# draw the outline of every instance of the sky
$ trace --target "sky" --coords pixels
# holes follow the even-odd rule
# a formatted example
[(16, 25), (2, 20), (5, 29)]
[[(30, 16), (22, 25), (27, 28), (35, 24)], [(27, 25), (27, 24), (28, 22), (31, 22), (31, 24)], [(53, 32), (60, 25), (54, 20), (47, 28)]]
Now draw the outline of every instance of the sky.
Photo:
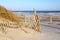
[(7, 9), (12, 10), (33, 10), (35, 8), (37, 10), (46, 11), (47, 10), (51, 10), (49, 11), (54, 10), (60, 10), (60, 0), (0, 0), (0, 5), (5, 6)]

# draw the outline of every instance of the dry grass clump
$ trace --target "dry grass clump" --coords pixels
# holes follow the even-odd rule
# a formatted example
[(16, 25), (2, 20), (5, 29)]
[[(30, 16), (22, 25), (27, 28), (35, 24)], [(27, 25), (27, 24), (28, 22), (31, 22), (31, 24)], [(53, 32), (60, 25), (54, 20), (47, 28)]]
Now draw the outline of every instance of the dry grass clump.
[[(4, 18), (5, 19), (10, 21), (15, 22), (19, 24), (19, 17), (18, 19), (17, 15), (10, 11), (5, 8), (6, 7), (0, 6), (0, 19)], [(1, 27), (0, 25), (0, 30), (3, 32), (7, 31), (6, 30), (3, 24)], [(1, 21), (0, 23), (1, 25)]]
[(6, 34), (7, 31), (5, 27), (4, 26), (0, 26), (0, 31), (2, 31), (2, 33)]
[(19, 22), (19, 19), (18, 19), (17, 15), (3, 7), (4, 6), (0, 6), (0, 17), (10, 20), (10, 21)]
[(39, 22), (39, 18), (37, 14), (36, 13), (36, 9), (34, 9), (34, 14), (32, 19), (33, 19), (34, 30), (39, 31), (37, 32), (41, 32), (41, 30)]

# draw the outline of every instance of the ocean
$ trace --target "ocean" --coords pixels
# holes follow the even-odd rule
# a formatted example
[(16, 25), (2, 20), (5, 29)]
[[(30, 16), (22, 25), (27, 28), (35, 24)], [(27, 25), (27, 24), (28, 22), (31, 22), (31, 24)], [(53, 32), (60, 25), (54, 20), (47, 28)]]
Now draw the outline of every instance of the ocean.
[[(36, 11), (37, 14), (60, 14), (60, 11)], [(19, 14), (33, 14), (35, 12), (33, 11), (12, 11), (15, 12)]]

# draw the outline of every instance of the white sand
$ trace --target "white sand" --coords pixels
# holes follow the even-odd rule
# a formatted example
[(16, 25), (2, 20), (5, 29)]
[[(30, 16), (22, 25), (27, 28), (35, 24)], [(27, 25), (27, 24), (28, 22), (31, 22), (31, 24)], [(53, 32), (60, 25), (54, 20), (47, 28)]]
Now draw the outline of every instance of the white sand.
[(59, 32), (60, 29), (56, 29), (48, 27), (46, 27), (42, 26), (42, 33), (37, 32), (31, 29), (26, 28), (25, 30), (29, 33), (26, 33), (20, 29), (15, 29), (7, 28), (8, 32), (7, 30), (7, 34), (5, 34), (5, 35), (0, 32), (0, 40), (60, 40), (60, 30)]

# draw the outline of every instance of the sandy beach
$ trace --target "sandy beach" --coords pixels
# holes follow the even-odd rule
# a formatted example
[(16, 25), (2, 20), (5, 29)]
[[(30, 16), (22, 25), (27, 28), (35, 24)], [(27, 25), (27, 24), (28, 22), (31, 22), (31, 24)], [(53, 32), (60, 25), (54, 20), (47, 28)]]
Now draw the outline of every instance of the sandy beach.
[(60, 0), (0, 0), (0, 40), (60, 40)]
[[(54, 28), (56, 24), (54, 25), (53, 23), (52, 25), (47, 23), (50, 21), (46, 22), (47, 21), (41, 21), (40, 27), (41, 27), (42, 32), (41, 33), (33, 30), (33, 29), (22, 27), (23, 29), (27, 31), (27, 33), (26, 33), (22, 30), (20, 29), (22, 28), (13, 29), (15, 28), (7, 28), (7, 32), (8, 33), (4, 34), (0, 31), (0, 40), (60, 40), (60, 29), (56, 28)], [(29, 17), (28, 18), (32, 16), (33, 15), (29, 15)], [(59, 25), (58, 27), (60, 27)], [(56, 25), (56, 27), (57, 27), (57, 26)]]
[(8, 10), (2, 6), (0, 6), (0, 10), (1, 8), (0, 13), (0, 40), (60, 40), (60, 15), (53, 14), (55, 15), (48, 13), (50, 14), (41, 14), (43, 13), (40, 14), (36, 13), (36, 10), (34, 10), (34, 13), (30, 14), (24, 13), (20, 13), (12, 12)]
[(29, 28), (25, 29), (28, 30), (28, 33), (26, 33), (23, 31), (19, 29), (15, 29), (7, 28), (7, 34), (2, 34), (0, 31), (0, 40), (59, 40), (60, 38), (60, 30), (59, 32), (60, 29), (50, 28), (52, 27), (41, 26), (42, 30), (42, 33), (37, 32), (31, 29), (27, 29)]

